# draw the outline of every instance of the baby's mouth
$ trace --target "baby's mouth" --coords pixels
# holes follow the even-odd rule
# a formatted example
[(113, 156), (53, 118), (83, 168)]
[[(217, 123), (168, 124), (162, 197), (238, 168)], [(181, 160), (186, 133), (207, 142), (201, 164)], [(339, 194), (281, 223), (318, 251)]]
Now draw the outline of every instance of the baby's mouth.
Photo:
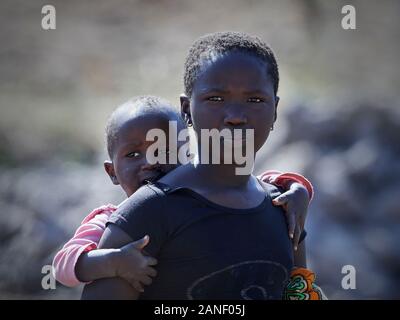
[(157, 171), (154, 175), (145, 178), (141, 181), (141, 185), (146, 185), (154, 182), (155, 181), (156, 181), (166, 174), (166, 173), (161, 171)]

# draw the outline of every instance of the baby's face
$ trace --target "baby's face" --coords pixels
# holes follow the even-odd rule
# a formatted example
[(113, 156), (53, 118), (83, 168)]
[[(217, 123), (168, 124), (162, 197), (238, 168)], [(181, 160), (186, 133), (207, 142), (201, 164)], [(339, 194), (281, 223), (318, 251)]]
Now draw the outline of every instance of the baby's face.
[[(159, 164), (149, 164), (146, 158), (146, 152), (148, 148), (155, 141), (146, 141), (146, 135), (149, 130), (157, 128), (163, 130), (168, 138), (168, 131), (169, 123), (167, 117), (151, 115), (142, 115), (123, 122), (120, 126), (117, 135), (117, 139), (114, 145), (114, 151), (112, 160), (116, 178), (128, 197), (148, 181), (152, 181), (156, 180), (164, 174), (175, 168), (177, 165)], [(164, 150), (168, 151), (168, 140)]]

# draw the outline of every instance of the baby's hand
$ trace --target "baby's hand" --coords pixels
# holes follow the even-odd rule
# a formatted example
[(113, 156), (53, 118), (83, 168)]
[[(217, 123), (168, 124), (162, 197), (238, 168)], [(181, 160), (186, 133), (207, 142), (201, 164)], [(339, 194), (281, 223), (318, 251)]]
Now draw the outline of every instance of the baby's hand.
[(142, 250), (149, 242), (149, 236), (146, 236), (141, 239), (126, 245), (119, 249), (115, 264), (116, 272), (116, 276), (123, 278), (131, 284), (137, 291), (144, 292), (143, 285), (149, 285), (153, 282), (151, 277), (155, 277), (157, 273), (155, 269), (151, 267), (157, 264), (157, 260), (154, 258), (143, 254)]
[(298, 245), (301, 233), (303, 231), (309, 203), (309, 195), (307, 189), (300, 183), (295, 182), (290, 185), (289, 190), (272, 200), (274, 205), (282, 206), (284, 209), (286, 214), (286, 218), (288, 226), (289, 236), (293, 240), (294, 250), (297, 250)]

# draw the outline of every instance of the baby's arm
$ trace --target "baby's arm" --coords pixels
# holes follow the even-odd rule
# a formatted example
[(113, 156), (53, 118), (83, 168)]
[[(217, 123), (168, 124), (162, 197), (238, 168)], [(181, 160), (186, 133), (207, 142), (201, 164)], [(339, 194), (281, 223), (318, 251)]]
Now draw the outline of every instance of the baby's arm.
[(282, 173), (278, 171), (268, 171), (261, 175), (261, 179), (266, 182), (273, 184), (286, 190), (283, 194), (273, 200), (275, 205), (282, 205), (285, 210), (290, 233), (296, 230), (294, 235), (290, 235), (294, 240), (294, 266), (288, 283), (285, 289), (284, 300), (325, 300), (327, 299), (322, 290), (315, 282), (316, 277), (314, 272), (307, 268), (306, 250), (305, 239), (300, 239), (301, 232), (306, 232), (303, 230), (309, 202), (312, 200), (314, 192), (311, 182), (301, 175), (294, 173)]
[(305, 254), (306, 250), (304, 241), (299, 244), (298, 250), (294, 252), (294, 266), (291, 272), (290, 278), (285, 288), (283, 300), (327, 300), (327, 298), (322, 290), (316, 283), (316, 277), (315, 273), (311, 269), (307, 269), (306, 262), (306, 256)]
[(104, 210), (100, 213), (95, 211), (88, 216), (77, 230), (73, 238), (66, 243), (62, 249), (56, 255), (53, 262), (53, 267), (55, 278), (64, 285), (71, 287), (81, 284), (104, 278), (119, 277), (123, 278), (139, 291), (143, 291), (143, 285), (149, 285), (152, 281), (150, 277), (155, 277), (156, 271), (151, 267), (157, 264), (156, 259), (145, 255), (140, 251), (149, 243), (149, 238), (145, 237), (137, 241), (132, 242), (121, 248), (115, 249), (98, 249), (99, 242), (104, 232), (109, 217), (115, 209), (110, 210)]
[(306, 250), (305, 241), (304, 239), (298, 246), (298, 249), (294, 251), (294, 267), (308, 268), (307, 267)]
[(308, 193), (309, 199), (311, 201), (314, 195), (314, 190), (312, 185), (310, 181), (303, 176), (299, 174), (290, 172), (286, 173), (281, 173), (283, 172), (273, 170), (269, 170), (260, 175), (259, 178), (263, 181), (272, 184), (276, 186), (281, 187), (287, 191), (293, 183), (297, 183), (301, 185), (306, 189)]
[(294, 250), (296, 251), (299, 244), (301, 235), (303, 231), (309, 203), (313, 196), (313, 188), (310, 182), (304, 177), (295, 173), (283, 173), (276, 171), (267, 171), (259, 177), (264, 181), (273, 184), (285, 190), (281, 195), (273, 199), (273, 204), (281, 206), (284, 208), (287, 222), (289, 235), (293, 240)]
[(108, 249), (104, 248), (90, 251), (81, 255), (75, 267), (75, 272), (78, 279), (83, 282), (89, 282), (105, 278), (119, 277), (124, 279), (132, 285), (138, 292), (143, 292), (143, 285), (148, 285), (152, 283), (152, 278), (157, 274), (154, 268), (150, 267), (157, 264), (157, 260), (149, 256), (143, 254), (142, 251), (149, 242), (149, 237), (147, 236), (137, 241), (129, 243), (121, 248), (115, 249)]
[[(106, 223), (111, 212), (104, 210), (104, 212), (95, 215), (89, 219), (85, 219), (83, 223), (79, 226), (72, 239), (70, 239), (56, 255), (53, 261), (53, 269), (55, 278), (64, 285), (71, 287), (78, 285), (83, 281), (93, 281), (88, 277), (84, 276), (83, 279), (78, 279), (75, 268), (77, 264), (78, 260), (81, 256), (87, 256), (89, 252), (96, 248), (104, 231)], [(92, 268), (92, 274), (98, 273), (102, 275), (105, 270), (99, 270), (95, 266), (94, 271)], [(101, 259), (103, 262), (107, 256), (104, 251), (102, 258), (97, 258), (97, 260)], [(98, 266), (102, 269), (103, 263), (99, 263)], [(110, 251), (109, 256), (113, 255)]]

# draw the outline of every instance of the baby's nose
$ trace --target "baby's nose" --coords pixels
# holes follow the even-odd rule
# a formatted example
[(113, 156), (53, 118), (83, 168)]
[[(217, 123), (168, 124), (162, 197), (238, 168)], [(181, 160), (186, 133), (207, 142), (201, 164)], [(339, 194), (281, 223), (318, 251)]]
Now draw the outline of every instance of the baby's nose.
[(154, 164), (151, 164), (146, 162), (146, 163), (142, 165), (142, 170), (146, 171), (146, 170), (150, 171), (151, 170), (157, 170), (161, 167), (160, 166), (158, 163)]

